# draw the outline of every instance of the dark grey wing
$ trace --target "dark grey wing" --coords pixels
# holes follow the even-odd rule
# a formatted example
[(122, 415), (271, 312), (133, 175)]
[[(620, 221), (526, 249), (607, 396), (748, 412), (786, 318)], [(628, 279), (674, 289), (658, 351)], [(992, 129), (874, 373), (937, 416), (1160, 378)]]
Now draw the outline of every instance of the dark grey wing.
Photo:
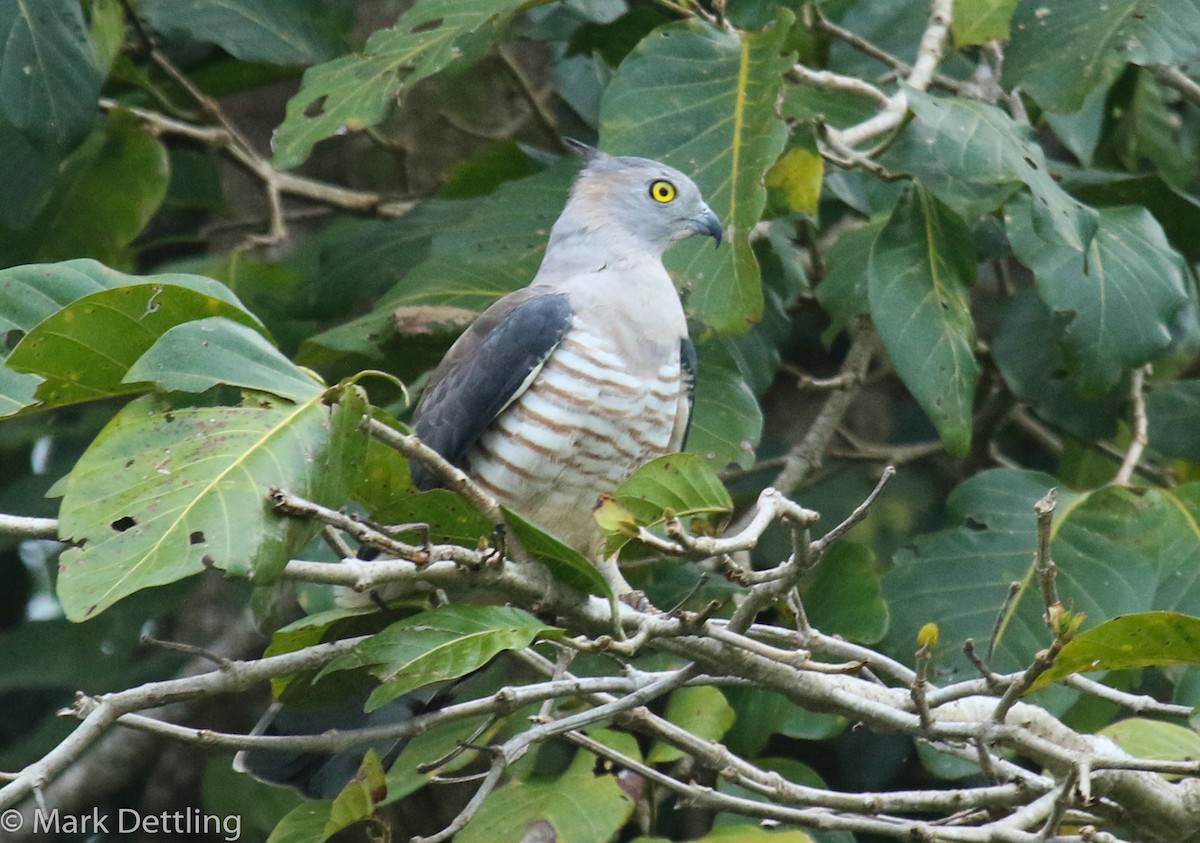
[[(413, 415), (415, 433), (428, 445), (453, 464), (460, 465), (470, 449), (506, 405), (520, 395), (568, 331), (572, 317), (571, 306), (562, 294), (527, 288), (504, 297), (482, 314), (454, 344), (429, 381)], [(439, 485), (429, 469), (415, 461), (411, 464), (414, 483), (422, 490)]]
[(696, 349), (690, 338), (684, 337), (681, 341), (680, 353), (681, 367), (681, 375), (686, 385), (688, 397), (688, 417), (679, 450), (685, 450), (691, 427), (695, 401), (696, 375), (698, 365)]

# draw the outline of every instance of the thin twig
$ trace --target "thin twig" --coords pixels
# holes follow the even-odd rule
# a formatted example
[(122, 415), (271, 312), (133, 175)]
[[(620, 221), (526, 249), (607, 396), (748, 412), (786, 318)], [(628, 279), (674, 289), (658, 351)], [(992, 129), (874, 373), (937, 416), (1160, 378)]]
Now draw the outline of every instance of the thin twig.
[(1133, 407), (1133, 432), (1131, 441), (1122, 463), (1110, 484), (1118, 486), (1129, 486), (1134, 470), (1139, 463), (1142, 455), (1149, 442), (1148, 433), (1148, 422), (1144, 390), (1146, 377), (1152, 370), (1149, 363), (1132, 371), (1130, 390)]

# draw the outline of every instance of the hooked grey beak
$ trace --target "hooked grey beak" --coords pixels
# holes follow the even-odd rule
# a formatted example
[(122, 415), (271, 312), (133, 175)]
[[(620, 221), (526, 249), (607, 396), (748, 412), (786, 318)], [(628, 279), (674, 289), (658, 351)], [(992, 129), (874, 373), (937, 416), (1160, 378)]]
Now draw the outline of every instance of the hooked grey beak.
[(723, 233), (720, 220), (717, 216), (706, 204), (702, 204), (701, 213), (692, 220), (694, 231), (699, 234), (713, 237), (718, 248), (721, 242)]

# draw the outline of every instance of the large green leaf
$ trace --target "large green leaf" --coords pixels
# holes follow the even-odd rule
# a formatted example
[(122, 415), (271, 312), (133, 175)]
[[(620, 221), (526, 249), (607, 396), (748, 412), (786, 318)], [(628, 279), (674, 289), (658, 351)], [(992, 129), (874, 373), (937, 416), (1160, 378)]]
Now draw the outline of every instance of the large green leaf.
[(1012, 21), (1013, 37), (1005, 53), (1004, 86), (1019, 86), (1049, 111), (1068, 113), (1077, 111), (1093, 88), (1113, 82), (1126, 64), (1171, 64), (1185, 62), (1200, 55), (1200, 0), (1112, 0), (1101, 3), (1082, 3), (1075, 0), (1021, 0)]
[(5, 201), (0, 204), (0, 229), (25, 229), (33, 220), (44, 203), (57, 175), (61, 156), (54, 149), (31, 140), (0, 114), (0, 183), (5, 184)]
[[(1105, 393), (1082, 395), (1079, 380), (1071, 376), (1063, 330), (1066, 316), (1056, 316), (1039, 297), (1035, 288), (1023, 288), (1015, 293), (998, 309), (999, 323), (991, 342), (992, 355), (1005, 383), (1014, 395), (1027, 402), (1040, 418), (1083, 439), (1106, 439), (1116, 434), (1118, 419), (1124, 417), (1127, 391), (1119, 386)], [(1159, 444), (1159, 426), (1154, 424), (1154, 443)], [(1191, 429), (1193, 416), (1187, 419), (1187, 429)]]
[(316, 143), (344, 131), (360, 131), (381, 122), (402, 92), (421, 80), (455, 65), (470, 64), (484, 55), (519, 8), (531, 4), (531, 0), (418, 0), (399, 20), (394, 28), (379, 30), (370, 37), (361, 54), (348, 55), (306, 70), (300, 91), (289, 101), (285, 118), (274, 138), (275, 164), (283, 169), (296, 166), (305, 160)]
[(1200, 759), (1200, 735), (1191, 729), (1171, 723), (1137, 717), (1129, 717), (1110, 724), (1097, 733), (1112, 740), (1128, 754), (1141, 758), (1177, 761), (1194, 761)]
[(934, 424), (950, 452), (963, 455), (971, 444), (973, 399), (980, 371), (974, 357), (975, 330), (969, 307), (969, 287), (975, 276), (975, 259), (967, 226), (953, 211), (919, 186), (914, 186), (904, 196), (874, 242), (869, 262), (868, 285), (870, 313), (896, 370)]
[[(1018, 599), (1004, 621), (993, 667), (1002, 671), (1023, 668), (1048, 641), (1041, 595), (1032, 573), (1032, 555), (1037, 539), (1032, 504), (1057, 482), (1053, 478), (1031, 472), (992, 469), (961, 484), (950, 497), (948, 509), (963, 525), (920, 537), (912, 549), (896, 554), (896, 568), (883, 579), (893, 618), (888, 647), (898, 653), (911, 653), (917, 630), (926, 622), (938, 622), (946, 658), (939, 669), (970, 672), (971, 668), (955, 654), (963, 639), (973, 637), (980, 649), (988, 638), (1012, 581), (1022, 584)], [(1063, 604), (1087, 615), (1086, 627), (1136, 612), (1163, 611), (1200, 615), (1200, 527), (1200, 484), (1187, 484), (1170, 491), (1154, 490), (1141, 494), (1110, 486), (1081, 496), (1060, 492), (1049, 550), (1058, 567), (1057, 583)]]
[(160, 206), (167, 191), (169, 176), (167, 151), (163, 143), (126, 112), (110, 113), (104, 124), (64, 161), (49, 195), (45, 197), (38, 214), (25, 220), (14, 230), (0, 230), (0, 259), (6, 264), (47, 261), (88, 256), (113, 264), (128, 262), (128, 245), (139, 235)]
[[(528, 285), (536, 273), (553, 223), (564, 206), (571, 181), (580, 164), (573, 155), (532, 176), (506, 182), (488, 196), (461, 200), (436, 200), (418, 209), (410, 230), (403, 220), (368, 229), (342, 249), (334, 249), (330, 262), (343, 264), (334, 272), (345, 283), (360, 283), (350, 272), (364, 273), (367, 278), (399, 276), (369, 313), (349, 323), (318, 334), (307, 341), (300, 360), (313, 360), (319, 349), (372, 356), (399, 336), (397, 314), (421, 315), (422, 335), (437, 334), (446, 342), (463, 329), (471, 313), (481, 312), (504, 294)], [(357, 247), (361, 254), (352, 258), (346, 251)], [(419, 311), (415, 308), (438, 308), (434, 311)], [(411, 345), (414, 336), (403, 337)]]
[(1063, 647), (1055, 661), (1031, 686), (1031, 690), (1036, 690), (1074, 673), (1138, 668), (1157, 665), (1200, 664), (1200, 618), (1173, 612), (1160, 611), (1136, 613), (1115, 618), (1077, 635)]
[(1117, 382), (1123, 369), (1148, 362), (1167, 349), (1171, 341), (1171, 326), (1189, 294), (1184, 282), (1182, 260), (1167, 242), (1160, 226), (1144, 208), (1119, 207), (1101, 209), (1099, 231), (1084, 254), (1069, 246), (1049, 242), (1035, 234), (1024, 213), (1016, 212), (1007, 219), (1009, 238), (1019, 259), (1035, 273), (1039, 295), (1052, 311), (1067, 318), (1065, 337), (1072, 366), (1085, 390), (1102, 391)]
[(832, 546), (821, 562), (813, 578), (803, 589), (804, 604), (811, 623), (825, 633), (838, 635), (846, 639), (866, 644), (875, 644), (883, 638), (887, 630), (889, 618), (888, 604), (882, 597), (878, 569), (874, 554), (868, 547), (848, 542), (838, 542)]
[(1148, 427), (1154, 449), (1162, 454), (1200, 463), (1200, 438), (1196, 434), (1196, 421), (1200, 416), (1200, 380), (1181, 380), (1153, 384), (1147, 398)]
[(17, 332), (18, 340), (45, 319), (72, 302), (99, 291), (145, 283), (159, 283), (188, 288), (241, 308), (239, 300), (225, 285), (204, 276), (173, 273), (150, 276), (133, 276), (115, 271), (93, 260), (78, 259), (50, 264), (25, 265), (0, 270), (0, 333)]
[[(990, 470), (968, 479), (954, 490), (947, 502), (947, 516), (958, 526), (917, 537), (910, 548), (901, 549), (894, 558), (895, 567), (883, 577), (884, 593), (892, 616), (886, 648), (908, 661), (916, 648), (916, 633), (926, 622), (938, 623), (944, 656), (934, 664), (941, 677), (976, 675), (973, 667), (958, 655), (963, 641), (972, 637), (982, 653), (1012, 582), (1025, 581), (1037, 541), (1033, 504), (1059, 482), (1049, 475), (1026, 471)], [(1047, 633), (1035, 606), (1010, 619), (991, 665), (998, 671), (1018, 670), (1045, 643)], [(1060, 514), (1070, 507), (1072, 500), (1060, 490), (1058, 506)]]
[(307, 65), (335, 58), (342, 50), (343, 42), (339, 36), (338, 15), (331, 13), (330, 5), (322, 0), (154, 0), (146, 0), (138, 8), (139, 15), (155, 30), (171, 38), (187, 38), (214, 43), (240, 60)]
[(561, 843), (595, 843), (612, 839), (633, 814), (634, 802), (622, 789), (613, 774), (594, 775), (595, 759), (590, 753), (579, 751), (570, 767), (558, 777), (511, 781), (487, 796), (470, 824), (455, 836), (457, 843), (519, 843), (533, 826), (545, 829), (546, 838)]
[(608, 598), (613, 598), (611, 587), (593, 563), (579, 551), (565, 544), (544, 528), (506, 507), (501, 507), (507, 525), (524, 548), (536, 559), (547, 567), (553, 577), (583, 594), (590, 594)]
[(366, 441), (359, 428), (366, 405), (358, 389), (345, 389), (332, 405), (319, 393), (300, 404), (278, 402), (256, 393), (238, 407), (174, 407), (151, 395), (135, 401), (118, 413), (54, 490), (63, 496), (59, 517), (61, 537), (73, 545), (62, 555), (57, 589), (66, 614), (75, 621), (90, 617), (139, 589), (168, 583), (213, 567), (266, 582), (278, 574), (292, 553), (316, 532), (318, 524), (276, 515), (266, 496), (276, 486), (328, 506), (341, 506), (360, 467)]
[(220, 383), (274, 394), (295, 401), (304, 401), (324, 387), (314, 377), (292, 363), (259, 332), (242, 323), (220, 315), (181, 323), (163, 333), (145, 353), (141, 355), (125, 374), (123, 383), (151, 382), (163, 391), (203, 392)]
[[(666, 719), (696, 736), (709, 741), (720, 741), (735, 721), (735, 713), (719, 689), (710, 686), (683, 687), (673, 692), (668, 700), (665, 715)], [(647, 757), (648, 763), (661, 763), (673, 761), (683, 758), (685, 753), (669, 744), (658, 742), (651, 749)]]
[[(32, 327), (7, 358), (6, 364), (17, 371), (31, 372), (46, 379), (35, 394), (43, 407), (60, 406), (114, 395), (143, 391), (146, 387), (122, 381), (132, 365), (169, 329), (187, 321), (218, 315), (261, 330), (259, 321), (242, 309), (222, 285), (204, 278), (184, 276), (154, 276), (143, 279), (127, 278), (135, 284), (97, 291), (71, 302)], [(181, 280), (185, 286), (175, 284), (171, 280)]]
[(1044, 154), (1028, 127), (1019, 125), (997, 107), (966, 98), (941, 98), (907, 88), (909, 105), (914, 117), (883, 159), (890, 168), (910, 173), (972, 223), (976, 216), (992, 212), (1025, 185), (1035, 199), (1031, 206), (1034, 230), (1045, 239), (1081, 250), (1091, 241), (1097, 226), (1095, 213), (1065, 193), (1048, 171)]
[(861, 227), (847, 231), (835, 242), (827, 258), (826, 274), (816, 289), (817, 299), (830, 318), (830, 327), (826, 337), (827, 342), (838, 332), (845, 329), (852, 318), (869, 312), (868, 283), (870, 261), (875, 241), (887, 223), (885, 218), (875, 218)]
[(720, 30), (694, 20), (669, 24), (652, 32), (623, 61), (605, 93), (601, 113), (601, 138), (607, 151), (660, 159), (693, 177), (724, 224), (730, 246), (714, 251), (706, 241), (685, 243), (668, 252), (667, 266), (689, 291), (687, 309), (710, 329), (722, 333), (740, 333), (760, 317), (763, 305), (759, 268), (748, 238), (766, 203), (765, 175), (784, 148), (787, 132), (775, 109), (784, 73), (792, 64), (783, 51), (792, 16), (781, 9), (770, 28), (752, 33)]
[[(698, 517), (710, 522), (720, 520), (733, 509), (733, 502), (709, 463), (699, 455), (685, 452), (663, 456), (644, 464), (619, 486), (613, 495), (616, 503), (637, 525), (651, 527), (661, 524), (669, 517), (682, 518), (686, 527), (689, 519)], [(628, 541), (628, 535), (621, 531), (610, 534), (607, 551), (613, 553)]]
[(397, 622), (330, 662), (319, 675), (365, 667), (384, 682), (370, 696), (366, 710), (373, 710), (407, 692), (439, 681), (461, 677), (483, 666), (502, 651), (525, 648), (537, 638), (561, 634), (561, 630), (541, 623), (529, 613), (514, 607), (452, 604), (418, 614)]
[(5, 46), (0, 52), (0, 109), (11, 123), (33, 139), (63, 147), (78, 141), (96, 121), (98, 99), (103, 76), (87, 33), (80, 4), (74, 0), (0, 0), (0, 40)]
[(714, 342), (706, 342), (698, 346), (698, 366), (692, 419), (687, 442), (687, 451), (701, 456), (720, 470), (731, 463), (747, 468), (754, 462), (755, 450), (762, 435), (763, 417), (757, 398), (727, 348)]

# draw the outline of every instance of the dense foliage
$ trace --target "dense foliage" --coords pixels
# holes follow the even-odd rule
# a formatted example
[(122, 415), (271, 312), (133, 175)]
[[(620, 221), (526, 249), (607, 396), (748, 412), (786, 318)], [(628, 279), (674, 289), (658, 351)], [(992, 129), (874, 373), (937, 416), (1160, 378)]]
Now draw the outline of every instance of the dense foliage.
[[(106, 807), (191, 808), (244, 818), (243, 840), (316, 841), (334, 834), (433, 834), (469, 819), (457, 839), (601, 841), (639, 837), (754, 841), (1200, 839), (1193, 785), (1200, 744), (1187, 718), (1200, 696), (1200, 392), (1200, 82), (1200, 0), (506, 0), (0, 0), (0, 465), (0, 669), (0, 768), (24, 772), (0, 792), (0, 806)], [(610, 594), (589, 563), (535, 526), (466, 490), (415, 493), (405, 460), (418, 452), (403, 423), (426, 374), (473, 315), (531, 278), (578, 164), (562, 136), (669, 163), (693, 176), (728, 231), (725, 245), (685, 242), (668, 253), (698, 346), (699, 374), (689, 453), (648, 464), (595, 513), (660, 615), (626, 609), (623, 631), (604, 615)], [(265, 684), (296, 705), (371, 690), (372, 708), (430, 681), (473, 675), (460, 697), (485, 700), (502, 686), (562, 682), (568, 671), (598, 683), (438, 720), (385, 772), (374, 755), (338, 801), (303, 803), (231, 772), (233, 741), (207, 751), (110, 725), (128, 711), (244, 736), (265, 702)], [(99, 696), (213, 665), (145, 636), (252, 662), (248, 673), (218, 670), (195, 691), (134, 696), (95, 716)], [(423, 585), (386, 605), (336, 606), (333, 583), (368, 589), (395, 581)], [(337, 564), (362, 541), (406, 562)], [(1086, 737), (1098, 731), (1130, 754), (1118, 763)], [(479, 770), (488, 778), (449, 786), (429, 779)], [(863, 505), (889, 463), (897, 476)], [(852, 531), (818, 537), (855, 511)], [(77, 690), (76, 718), (54, 717)], [(1023, 726), (1002, 725), (1020, 697)], [(860, 791), (917, 793), (871, 802)]]

